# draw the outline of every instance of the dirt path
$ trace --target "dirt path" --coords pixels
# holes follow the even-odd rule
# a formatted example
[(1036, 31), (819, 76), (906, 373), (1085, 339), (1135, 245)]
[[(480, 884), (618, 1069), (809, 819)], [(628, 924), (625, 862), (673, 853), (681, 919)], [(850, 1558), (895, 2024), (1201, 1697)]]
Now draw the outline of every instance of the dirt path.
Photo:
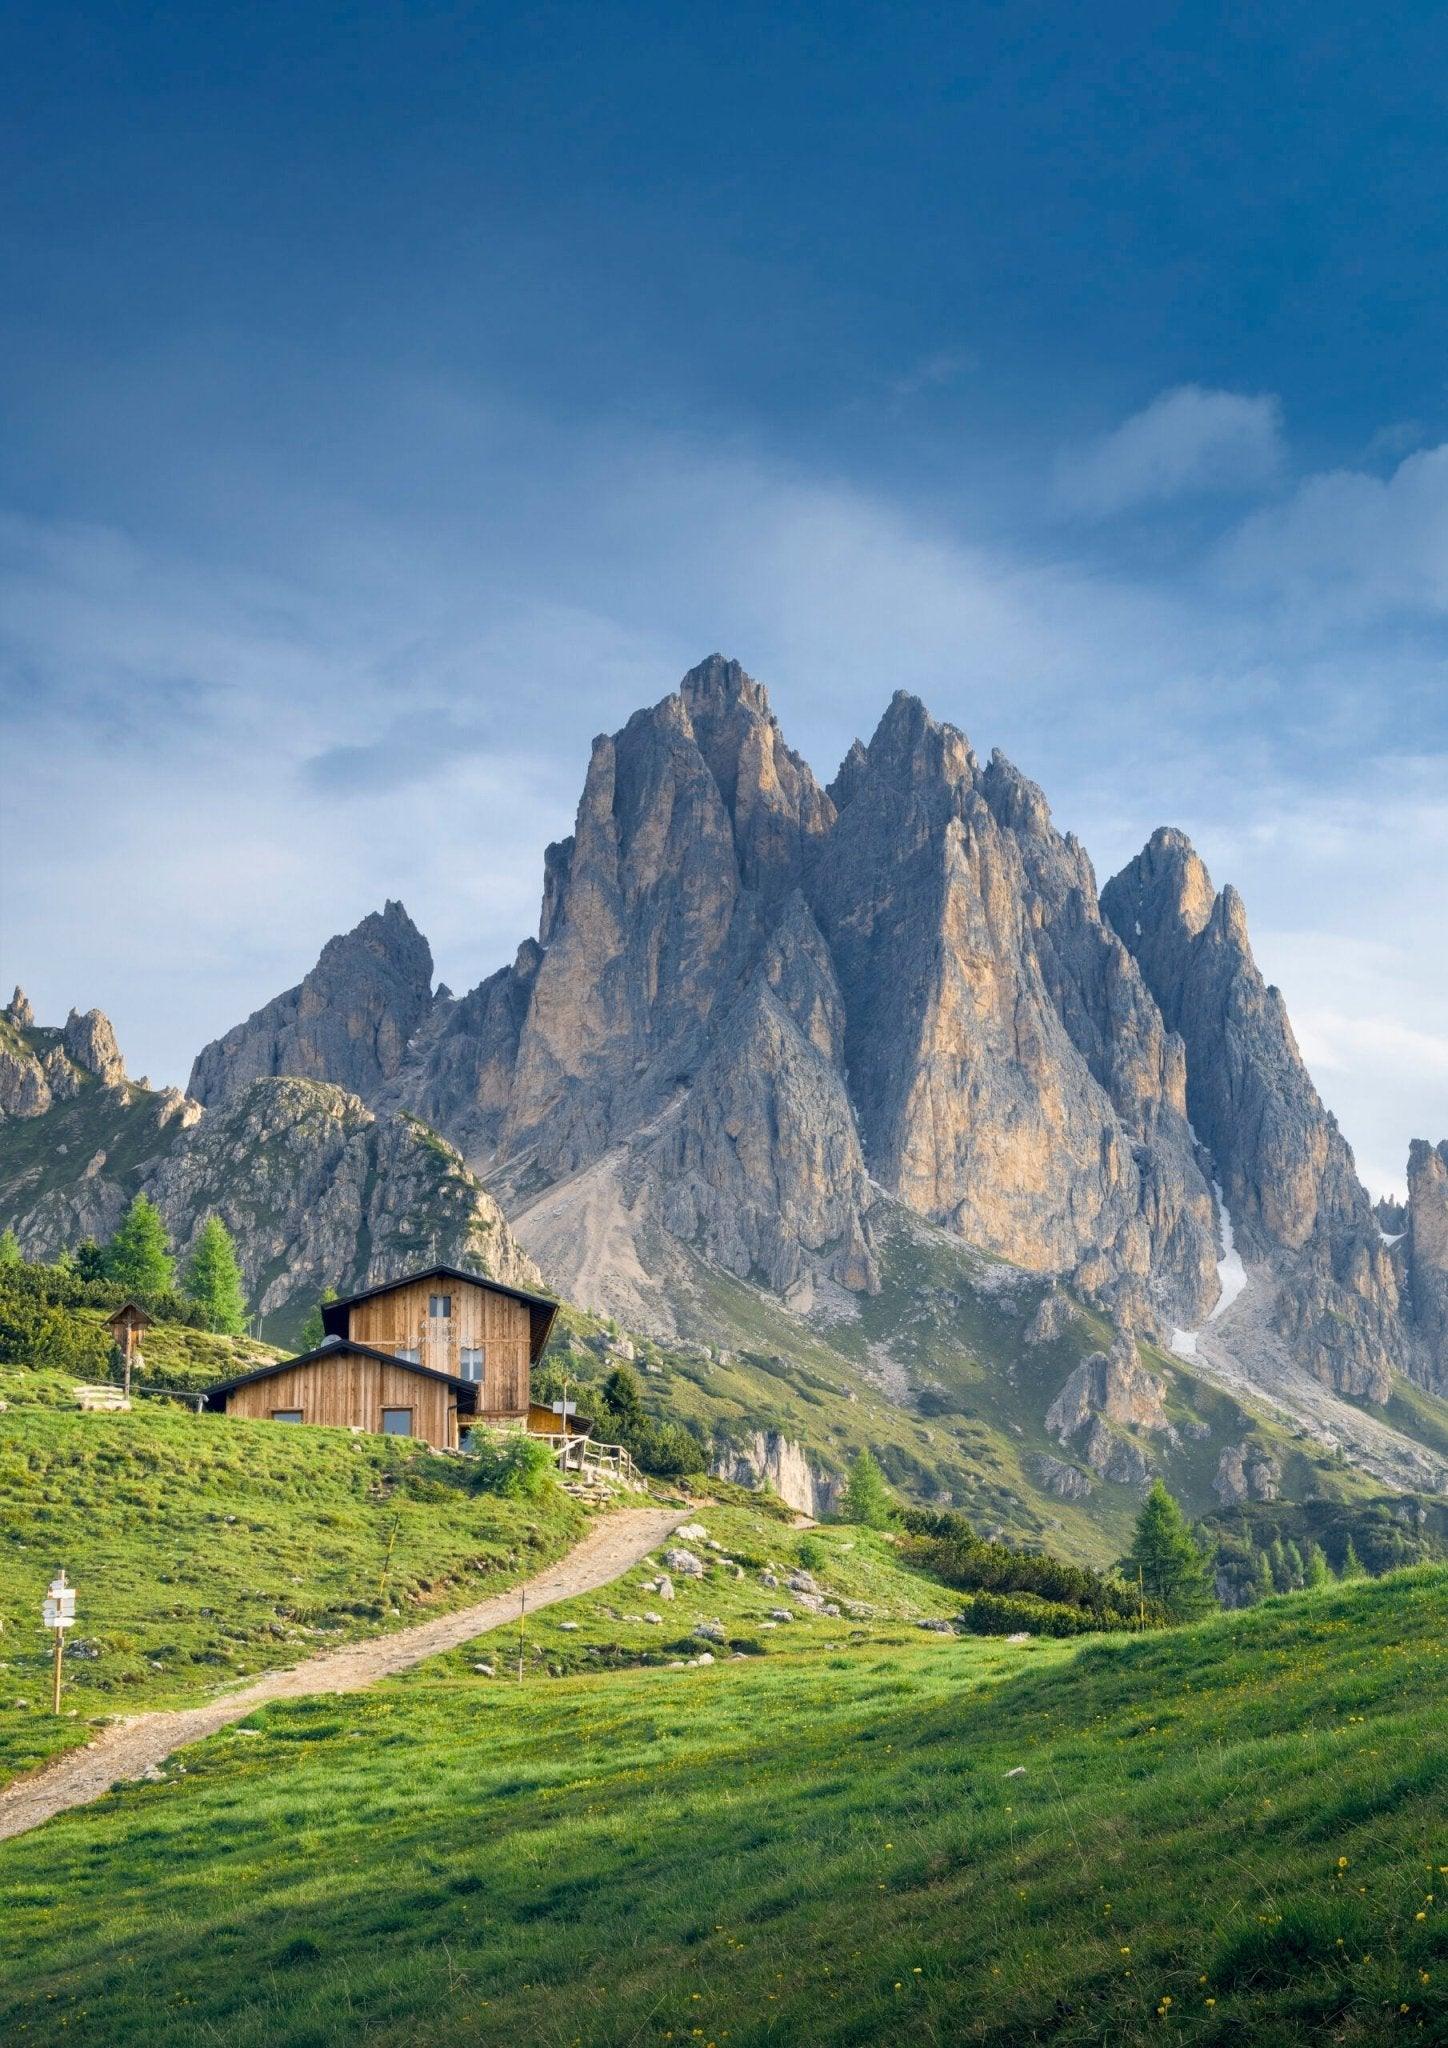
[[(243, 1688), (195, 1708), (149, 1713), (102, 1730), (90, 1746), (70, 1752), (0, 1790), (0, 1840), (28, 1831), (59, 1812), (91, 1802), (119, 1781), (136, 1779), (180, 1748), (212, 1734), (273, 1700), (356, 1690), (393, 1675), (517, 1618), (520, 1591), (516, 1588), (400, 1632), (323, 1653), (295, 1667), (273, 1672)], [(687, 1511), (638, 1509), (617, 1512), (602, 1518), (574, 1549), (526, 1584), (529, 1613), (605, 1585), (626, 1572), (690, 1516)]]

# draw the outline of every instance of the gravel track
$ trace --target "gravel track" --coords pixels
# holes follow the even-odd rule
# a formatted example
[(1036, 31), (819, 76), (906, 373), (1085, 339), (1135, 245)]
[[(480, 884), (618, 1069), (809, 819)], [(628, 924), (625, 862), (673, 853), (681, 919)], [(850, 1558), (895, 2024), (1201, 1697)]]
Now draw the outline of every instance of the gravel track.
[[(518, 1617), (520, 1587), (401, 1631), (322, 1653), (294, 1667), (272, 1672), (244, 1687), (195, 1708), (150, 1713), (119, 1722), (100, 1732), (92, 1744), (68, 1753), (0, 1790), (0, 1840), (29, 1831), (54, 1815), (97, 1799), (119, 1782), (137, 1779), (182, 1747), (213, 1734), (274, 1700), (358, 1690), (486, 1633)], [(640, 1561), (689, 1516), (685, 1510), (632, 1509), (608, 1514), (564, 1557), (526, 1583), (528, 1612), (607, 1585)]]

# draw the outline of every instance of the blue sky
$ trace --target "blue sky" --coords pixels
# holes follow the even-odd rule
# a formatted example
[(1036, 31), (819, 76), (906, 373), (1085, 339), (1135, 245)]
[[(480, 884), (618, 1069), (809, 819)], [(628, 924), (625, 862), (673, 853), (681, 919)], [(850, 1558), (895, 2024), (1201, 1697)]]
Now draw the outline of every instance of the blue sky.
[(407, 901), (455, 988), (498, 965), (535, 922), (542, 844), (568, 829), (590, 740), (719, 647), (768, 681), (787, 733), (824, 775), (901, 685), (1036, 776), (1106, 875), (1160, 822), (1180, 823), (1246, 899), (1256, 945), (1372, 1186), (1400, 1184), (1407, 1138), (1448, 1132), (1448, 632), (1448, 19), (1429, 8), (1243, 7), (385, 7), (107, 8), (10, 7), (0, 57), (12, 89), (0, 238), (0, 681), (6, 713), (3, 965), (57, 1019), (72, 1002), (111, 1010), (135, 1071), (182, 1080), (194, 1048), (304, 971), (324, 938), (391, 894)]

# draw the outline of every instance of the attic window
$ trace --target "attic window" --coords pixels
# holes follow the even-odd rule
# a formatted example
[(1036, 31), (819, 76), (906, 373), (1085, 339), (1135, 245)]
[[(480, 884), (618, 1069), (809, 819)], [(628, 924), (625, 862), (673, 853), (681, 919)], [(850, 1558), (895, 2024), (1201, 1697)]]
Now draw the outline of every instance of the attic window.
[(460, 1351), (460, 1376), (465, 1380), (481, 1383), (484, 1377), (485, 1363), (485, 1347), (464, 1347)]
[(429, 1296), (429, 1315), (433, 1318), (450, 1318), (452, 1313), (451, 1294), (435, 1294)]
[(417, 1364), (421, 1362), (420, 1350), (415, 1347), (410, 1348), (398, 1348), (393, 1355), (399, 1359), (410, 1363)]

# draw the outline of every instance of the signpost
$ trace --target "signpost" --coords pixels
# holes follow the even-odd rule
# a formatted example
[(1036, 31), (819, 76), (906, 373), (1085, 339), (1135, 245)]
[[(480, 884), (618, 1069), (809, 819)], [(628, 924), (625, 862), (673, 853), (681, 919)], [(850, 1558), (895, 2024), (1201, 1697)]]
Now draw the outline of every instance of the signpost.
[(68, 1585), (64, 1570), (60, 1570), (50, 1585), (44, 1604), (43, 1625), (54, 1632), (53, 1714), (60, 1715), (64, 1631), (75, 1624), (75, 1590)]

